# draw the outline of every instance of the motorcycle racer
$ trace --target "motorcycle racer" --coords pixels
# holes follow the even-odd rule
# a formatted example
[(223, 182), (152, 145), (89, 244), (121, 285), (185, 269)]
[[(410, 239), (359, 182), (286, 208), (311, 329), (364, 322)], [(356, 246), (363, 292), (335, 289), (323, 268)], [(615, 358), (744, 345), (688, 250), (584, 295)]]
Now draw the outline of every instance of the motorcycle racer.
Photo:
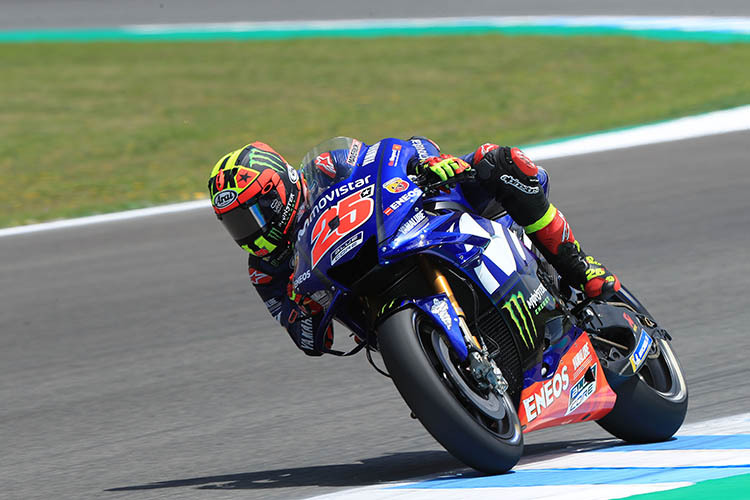
[[(304, 297), (295, 291), (293, 247), (296, 240), (297, 223), (303, 218), (307, 193), (306, 180), (271, 147), (261, 142), (254, 142), (221, 157), (212, 170), (208, 185), (215, 214), (238, 244), (249, 253), (249, 271), (250, 279), (270, 312), (286, 330), (297, 346), (309, 355), (319, 355), (330, 350), (333, 342), (333, 333), (331, 325), (322, 336), (314, 337), (330, 296), (324, 291)], [(441, 153), (436, 143), (424, 137), (411, 137), (410, 141), (417, 153), (409, 161), (407, 173), (435, 181), (447, 181), (454, 177), (461, 182), (464, 196), (478, 214), (499, 203), (524, 230), (536, 247), (568, 283), (581, 289), (589, 298), (606, 298), (620, 289), (619, 279), (592, 257), (584, 253), (561, 212), (549, 201), (540, 181), (548, 176), (546, 171), (533, 163), (520, 149), (485, 143), (472, 152), (458, 157)], [(314, 165), (332, 180), (351, 167), (368, 149), (359, 141), (353, 141), (360, 146), (319, 153)], [(462, 179), (462, 173), (475, 170), (475, 179)]]

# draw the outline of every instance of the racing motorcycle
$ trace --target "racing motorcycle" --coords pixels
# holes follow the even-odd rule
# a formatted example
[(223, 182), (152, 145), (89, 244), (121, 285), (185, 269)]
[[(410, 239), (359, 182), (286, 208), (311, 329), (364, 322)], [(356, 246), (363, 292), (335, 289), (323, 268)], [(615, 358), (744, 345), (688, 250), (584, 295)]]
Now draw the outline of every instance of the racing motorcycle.
[[(524, 433), (557, 425), (593, 420), (616, 437), (632, 443), (658, 442), (670, 438), (683, 423), (687, 407), (687, 386), (678, 360), (670, 345), (671, 337), (625, 286), (608, 301), (586, 299), (583, 294), (563, 284), (551, 266), (537, 253), (524, 233), (499, 206), (494, 214), (475, 214), (463, 197), (460, 182), (445, 190), (445, 185), (407, 175), (407, 161), (421, 150), (419, 140), (384, 139), (370, 146), (354, 139), (341, 137), (321, 143), (304, 157), (301, 168), (308, 189), (308, 205), (296, 245), (295, 284), (297, 291), (325, 302), (326, 313), (314, 338), (320, 339), (333, 318), (351, 330), (359, 341), (356, 350), (378, 351), (393, 382), (414, 415), (438, 442), (466, 465), (489, 474), (510, 470), (522, 456)], [(345, 151), (346, 165), (334, 169), (330, 154)], [(319, 346), (323, 350), (341, 356), (345, 353)], [(547, 193), (547, 176), (539, 180)]]

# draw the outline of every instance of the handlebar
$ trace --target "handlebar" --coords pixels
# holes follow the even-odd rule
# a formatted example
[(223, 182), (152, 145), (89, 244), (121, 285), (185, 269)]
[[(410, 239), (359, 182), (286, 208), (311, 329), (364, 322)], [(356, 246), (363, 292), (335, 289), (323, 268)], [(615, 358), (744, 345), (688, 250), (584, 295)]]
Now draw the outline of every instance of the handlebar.
[(422, 174), (415, 177), (414, 181), (423, 191), (428, 196), (433, 195), (440, 191), (445, 191), (446, 187), (451, 188), (459, 183), (475, 179), (476, 175), (476, 171), (471, 168), (444, 181), (431, 181), (428, 175)]

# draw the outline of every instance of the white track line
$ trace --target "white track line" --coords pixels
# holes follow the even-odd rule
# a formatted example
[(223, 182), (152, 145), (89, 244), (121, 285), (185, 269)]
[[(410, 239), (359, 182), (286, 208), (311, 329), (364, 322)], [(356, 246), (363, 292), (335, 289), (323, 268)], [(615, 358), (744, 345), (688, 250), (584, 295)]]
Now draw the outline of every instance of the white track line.
[(718, 435), (739, 434), (741, 435), (750, 434), (750, 413), (736, 415), (683, 425), (679, 431), (679, 435)]
[(518, 27), (567, 27), (572, 28), (589, 27), (644, 31), (660, 30), (668, 31), (729, 33), (742, 35), (750, 34), (750, 17), (671, 16), (476, 16), (470, 17), (360, 19), (297, 21), (190, 23), (149, 24), (129, 25), (121, 27), (128, 32), (138, 34), (163, 34), (180, 33), (255, 32), (259, 31), (284, 32), (305, 30), (326, 32), (335, 31), (384, 29), (453, 28), (491, 27), (499, 28)]
[(720, 111), (610, 132), (603, 132), (565, 141), (524, 148), (529, 157), (540, 160), (641, 146), (741, 131), (750, 129), (750, 105), (727, 110)]
[(144, 217), (174, 213), (203, 208), (207, 208), (212, 205), (208, 199), (194, 201), (160, 206), (92, 216), (21, 226), (13, 227), (0, 230), (0, 237), (73, 227), (126, 220)]
[[(541, 160), (627, 148), (747, 130), (750, 130), (750, 105), (727, 110), (714, 112), (616, 131), (599, 133), (577, 138), (546, 144), (524, 148), (529, 156), (537, 160)], [(208, 208), (211, 204), (207, 199), (189, 202), (101, 215), (0, 229), (0, 238), (9, 236), (110, 222), (129, 220), (144, 217)]]

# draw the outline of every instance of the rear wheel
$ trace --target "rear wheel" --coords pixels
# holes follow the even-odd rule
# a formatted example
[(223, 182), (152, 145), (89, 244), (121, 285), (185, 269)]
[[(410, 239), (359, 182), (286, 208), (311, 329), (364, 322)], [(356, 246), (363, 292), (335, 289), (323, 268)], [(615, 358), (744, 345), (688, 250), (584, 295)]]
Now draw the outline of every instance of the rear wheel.
[[(688, 399), (687, 385), (679, 361), (666, 338), (655, 338), (652, 348), (645, 362), (636, 375), (630, 377), (620, 383), (610, 384), (617, 395), (616, 404), (612, 411), (597, 422), (608, 432), (619, 438), (632, 443), (644, 443), (668, 440), (682, 425), (687, 411)], [(634, 310), (650, 318), (651, 316), (642, 304), (623, 286), (613, 299), (614, 302), (624, 303)], [(617, 376), (605, 370), (609, 379), (617, 380)]]
[(616, 404), (611, 412), (598, 421), (599, 425), (618, 438), (634, 443), (644, 443), (668, 440), (682, 425), (687, 411), (688, 397), (687, 386), (679, 362), (668, 341), (661, 339), (655, 339), (656, 352), (652, 352), (637, 374), (629, 378), (613, 389), (617, 396)]
[(511, 469), (520, 458), (523, 450), (523, 438), (517, 413), (507, 393), (498, 394), (491, 390), (479, 388), (467, 369), (454, 355), (440, 330), (422, 312), (412, 309), (405, 309), (395, 313), (382, 322), (378, 330), (378, 341), (385, 364), (397, 388), (408, 405), (430, 434), (458, 459), (473, 468), (486, 473), (500, 473)]

